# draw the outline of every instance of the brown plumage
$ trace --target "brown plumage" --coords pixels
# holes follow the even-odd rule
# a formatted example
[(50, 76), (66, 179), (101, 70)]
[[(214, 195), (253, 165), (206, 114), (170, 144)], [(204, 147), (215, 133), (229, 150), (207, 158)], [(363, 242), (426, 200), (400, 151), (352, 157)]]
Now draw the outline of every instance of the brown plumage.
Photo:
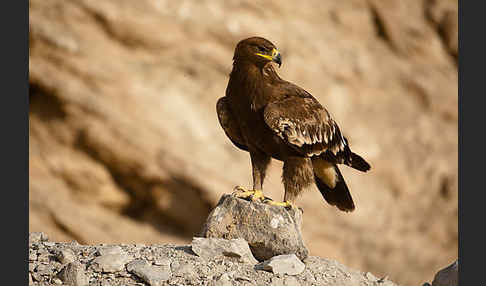
[(281, 57), (274, 45), (269, 41), (260, 37), (253, 37), (240, 41), (236, 46), (233, 61), (233, 65), (226, 91), (226, 96), (219, 99), (217, 103), (218, 118), (224, 131), (235, 146), (250, 153), (253, 175), (253, 190), (262, 190), (266, 170), (271, 158), (284, 161), (282, 178), (285, 189), (284, 201), (292, 202), (303, 189), (314, 182), (326, 201), (344, 211), (353, 211), (355, 207), (347, 186), (336, 164), (343, 164), (364, 172), (370, 170), (370, 165), (362, 158), (351, 151), (347, 140), (342, 134), (340, 129), (329, 113), (312, 95), (296, 85), (280, 78), (271, 62), (281, 63)]

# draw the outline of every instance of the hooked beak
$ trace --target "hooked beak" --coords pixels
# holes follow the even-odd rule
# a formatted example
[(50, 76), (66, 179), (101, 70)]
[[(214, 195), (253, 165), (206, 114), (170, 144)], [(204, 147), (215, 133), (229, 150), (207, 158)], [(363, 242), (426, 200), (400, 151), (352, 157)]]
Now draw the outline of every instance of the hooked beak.
[(279, 69), (280, 68), (282, 63), (281, 58), (281, 54), (277, 51), (279, 50), (273, 49), (272, 54), (272, 61), (273, 61), (279, 65)]

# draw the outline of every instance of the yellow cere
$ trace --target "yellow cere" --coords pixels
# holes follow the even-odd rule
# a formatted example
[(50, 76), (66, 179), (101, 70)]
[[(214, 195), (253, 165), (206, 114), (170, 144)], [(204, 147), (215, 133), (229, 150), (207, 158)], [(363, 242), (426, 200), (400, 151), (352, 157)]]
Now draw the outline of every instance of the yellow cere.
[(272, 56), (259, 53), (256, 53), (256, 55), (260, 56), (269, 60), (272, 60)]
[(269, 55), (258, 53), (255, 54), (259, 56), (260, 56), (269, 60), (271, 60), (279, 54), (278, 50), (275, 49), (275, 47), (272, 51), (272, 55), (271, 56)]

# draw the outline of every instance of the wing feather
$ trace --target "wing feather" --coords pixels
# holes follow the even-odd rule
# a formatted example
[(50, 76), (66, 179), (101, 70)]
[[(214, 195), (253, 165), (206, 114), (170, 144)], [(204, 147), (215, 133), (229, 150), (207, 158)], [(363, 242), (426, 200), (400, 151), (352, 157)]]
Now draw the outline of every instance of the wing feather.
[(221, 97), (217, 102), (216, 106), (218, 118), (220, 124), (228, 138), (231, 140), (234, 145), (243, 150), (248, 151), (248, 147), (246, 145), (244, 138), (241, 133), (240, 129), (232, 114), (230, 109), (228, 107), (226, 97)]
[(308, 156), (315, 156), (320, 154), (329, 150), (335, 155), (344, 151), (346, 144), (338, 126), (324, 107), (314, 98), (308, 93), (300, 91), (301, 92), (290, 96), (280, 101), (268, 104), (264, 111), (264, 119), (267, 125), (281, 138), (295, 149)]

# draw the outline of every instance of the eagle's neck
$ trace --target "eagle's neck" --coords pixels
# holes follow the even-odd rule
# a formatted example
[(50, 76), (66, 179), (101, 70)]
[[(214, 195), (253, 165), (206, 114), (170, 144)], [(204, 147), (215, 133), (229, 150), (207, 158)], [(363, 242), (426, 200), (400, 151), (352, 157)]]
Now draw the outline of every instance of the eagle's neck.
[(277, 84), (285, 81), (279, 76), (274, 67), (272, 64), (267, 64), (263, 69), (263, 73), (265, 80), (269, 82), (271, 84)]
[(232, 90), (232, 94), (236, 95), (240, 98), (246, 98), (246, 101), (250, 106), (253, 111), (257, 111), (266, 105), (267, 101), (265, 97), (264, 86), (264, 78), (262, 68), (259, 67), (249, 62), (235, 60), (233, 63), (233, 68), (230, 74), (230, 86)]
[(261, 68), (250, 62), (245, 61), (241, 61), (235, 60), (233, 63), (233, 68), (230, 74), (230, 78), (237, 80), (242, 83), (248, 83), (252, 82), (261, 81), (263, 77), (263, 73)]

